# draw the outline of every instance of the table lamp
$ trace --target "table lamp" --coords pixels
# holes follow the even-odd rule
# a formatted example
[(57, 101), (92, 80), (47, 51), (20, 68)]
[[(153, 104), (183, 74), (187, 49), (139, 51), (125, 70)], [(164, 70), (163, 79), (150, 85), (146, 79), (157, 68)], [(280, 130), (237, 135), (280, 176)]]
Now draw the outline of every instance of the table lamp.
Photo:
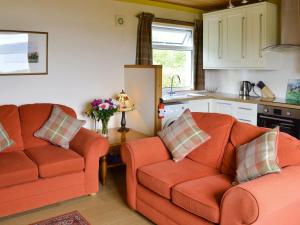
[(126, 128), (126, 123), (125, 112), (131, 111), (134, 110), (134, 105), (126, 93), (125, 93), (123, 89), (121, 93), (117, 95), (116, 99), (119, 103), (118, 111), (121, 112), (122, 112), (121, 127), (117, 130), (120, 132), (128, 132), (129, 130), (129, 128)]

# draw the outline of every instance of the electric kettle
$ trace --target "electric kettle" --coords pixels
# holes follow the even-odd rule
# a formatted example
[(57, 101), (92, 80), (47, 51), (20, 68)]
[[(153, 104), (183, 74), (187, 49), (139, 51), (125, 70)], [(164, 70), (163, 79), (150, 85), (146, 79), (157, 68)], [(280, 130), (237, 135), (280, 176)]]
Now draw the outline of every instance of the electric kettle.
[(252, 83), (248, 81), (241, 81), (240, 84), (240, 91), (239, 95), (243, 97), (245, 97), (249, 96), (251, 91), (253, 87)]

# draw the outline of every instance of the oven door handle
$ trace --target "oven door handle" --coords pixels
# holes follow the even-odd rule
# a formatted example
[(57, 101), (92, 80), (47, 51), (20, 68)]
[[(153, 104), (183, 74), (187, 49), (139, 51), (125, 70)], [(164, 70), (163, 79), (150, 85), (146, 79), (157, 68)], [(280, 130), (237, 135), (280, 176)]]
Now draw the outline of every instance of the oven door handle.
[(261, 115), (259, 115), (259, 118), (268, 119), (278, 121), (290, 123), (294, 123), (294, 121), (286, 119), (277, 118)]

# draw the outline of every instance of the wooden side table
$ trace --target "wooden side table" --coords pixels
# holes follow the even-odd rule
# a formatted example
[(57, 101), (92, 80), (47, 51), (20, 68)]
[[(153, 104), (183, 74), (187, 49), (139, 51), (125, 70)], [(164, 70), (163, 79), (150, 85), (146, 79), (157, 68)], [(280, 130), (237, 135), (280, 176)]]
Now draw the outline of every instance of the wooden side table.
[[(108, 154), (111, 153), (116, 154), (120, 154), (120, 149), (121, 145), (127, 141), (130, 141), (144, 138), (148, 137), (150, 137), (146, 135), (137, 131), (130, 129), (130, 131), (128, 132), (121, 132), (123, 133), (117, 132), (118, 128), (110, 128), (108, 132), (108, 139), (110, 147), (109, 148)], [(121, 163), (117, 163), (109, 164), (107, 161), (107, 156), (103, 156), (101, 159), (101, 175), (100, 173), (102, 185), (103, 184), (104, 186), (106, 183), (107, 169), (110, 168), (120, 166), (125, 164)]]

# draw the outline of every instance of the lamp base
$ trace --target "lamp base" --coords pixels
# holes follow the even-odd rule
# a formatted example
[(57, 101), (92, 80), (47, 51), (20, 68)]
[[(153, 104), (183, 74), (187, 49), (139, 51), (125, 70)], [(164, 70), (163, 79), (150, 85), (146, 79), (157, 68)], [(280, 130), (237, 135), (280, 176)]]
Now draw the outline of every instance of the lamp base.
[(126, 132), (124, 133), (129, 132), (130, 129), (125, 127), (120, 127), (118, 130), (118, 132), (122, 133), (124, 132)]

